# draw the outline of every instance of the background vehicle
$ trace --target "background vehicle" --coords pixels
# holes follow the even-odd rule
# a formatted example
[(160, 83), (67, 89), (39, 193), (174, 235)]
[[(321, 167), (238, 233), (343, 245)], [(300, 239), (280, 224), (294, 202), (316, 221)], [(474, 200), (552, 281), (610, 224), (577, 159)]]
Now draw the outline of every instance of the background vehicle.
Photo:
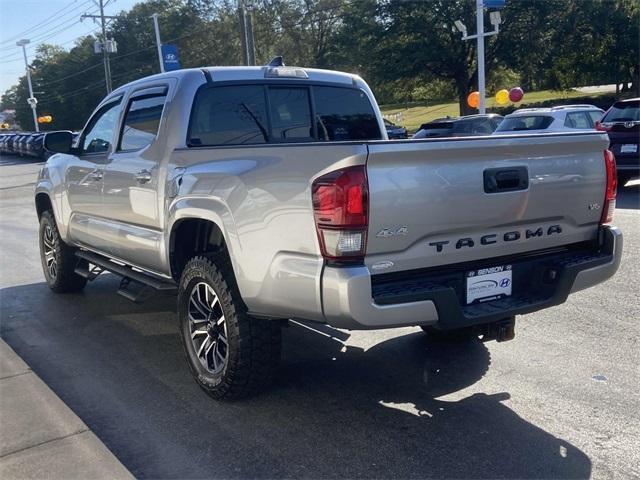
[(280, 326), (286, 319), (297, 318), (349, 329), (371, 329), (419, 325), (429, 332), (446, 331), (504, 341), (514, 337), (515, 316), (563, 303), (569, 294), (604, 281), (618, 270), (623, 236), (611, 223), (615, 199), (615, 163), (605, 133), (595, 131), (578, 134), (387, 141), (384, 123), (369, 87), (360, 77), (346, 73), (282, 66), (280, 61), (264, 67), (217, 67), (181, 70), (145, 78), (116, 89), (100, 103), (74, 146), (71, 132), (47, 133), (44, 147), (60, 153), (50, 157), (37, 178), (35, 196), (43, 271), (49, 287), (56, 292), (78, 291), (105, 269), (123, 277), (119, 293), (140, 302), (152, 291), (177, 291), (180, 334), (190, 369), (197, 383), (214, 398), (236, 398), (256, 392), (275, 375), (280, 349)]
[(506, 116), (494, 133), (502, 135), (511, 133), (520, 134), (524, 132), (529, 133), (548, 133), (581, 130), (595, 130), (595, 124), (602, 116), (604, 111), (592, 105), (567, 105), (548, 108), (520, 109)]
[(402, 126), (397, 125), (385, 118), (383, 119), (384, 123), (387, 133), (388, 139), (403, 139), (407, 138), (407, 130)]
[(20, 156), (25, 156), (26, 154), (26, 139), (27, 141), (29, 135), (22, 132), (14, 142), (14, 149), (16, 153)]
[(489, 135), (494, 132), (497, 127), (503, 119), (502, 115), (492, 114), (474, 115), (454, 118), (450, 117), (435, 120), (421, 125), (419, 130), (413, 135), (413, 139), (428, 138), (454, 137), (461, 136), (474, 136)]
[(31, 153), (34, 157), (45, 159), (44, 140), (44, 132), (39, 134), (34, 134), (33, 139), (31, 145)]
[(640, 154), (639, 150), (640, 138), (640, 97), (616, 102), (605, 114), (600, 122), (596, 126), (599, 130), (607, 132), (611, 143), (610, 147), (616, 158), (619, 183), (623, 185), (633, 178), (640, 176)]

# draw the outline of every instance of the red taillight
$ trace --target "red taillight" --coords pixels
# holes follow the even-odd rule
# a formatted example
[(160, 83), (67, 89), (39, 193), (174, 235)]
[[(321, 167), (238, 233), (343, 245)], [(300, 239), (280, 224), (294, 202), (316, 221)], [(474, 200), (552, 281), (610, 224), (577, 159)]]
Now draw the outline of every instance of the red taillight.
[(604, 124), (600, 121), (596, 121), (595, 124), (595, 129), (599, 131), (607, 132), (611, 130), (611, 126), (607, 124)]
[(368, 184), (366, 174), (366, 167), (363, 165), (344, 168), (321, 176), (314, 181), (312, 187), (312, 197), (315, 222), (322, 253), (325, 258), (332, 259), (356, 261), (362, 261), (366, 247), (366, 228), (368, 224)]
[(601, 220), (600, 224), (607, 224), (613, 221), (613, 216), (615, 209), (616, 202), (617, 184), (616, 164), (614, 154), (608, 149), (604, 151), (604, 156), (606, 175), (606, 185), (605, 196)]

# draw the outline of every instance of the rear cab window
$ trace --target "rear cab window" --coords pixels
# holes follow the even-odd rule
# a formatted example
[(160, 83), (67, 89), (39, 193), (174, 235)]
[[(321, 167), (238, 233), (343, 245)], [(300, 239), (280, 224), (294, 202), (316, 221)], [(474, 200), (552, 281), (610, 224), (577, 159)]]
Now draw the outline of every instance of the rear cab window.
[(320, 85), (275, 83), (264, 82), (259, 84), (207, 85), (196, 94), (191, 115), (187, 146), (257, 145), (271, 143), (288, 143), (334, 141), (377, 140), (382, 138), (375, 112), (366, 94), (357, 88)]
[(519, 115), (521, 116), (507, 117), (501, 122), (496, 131), (516, 131), (539, 130), (548, 128), (553, 122), (554, 118), (550, 116), (538, 115)]

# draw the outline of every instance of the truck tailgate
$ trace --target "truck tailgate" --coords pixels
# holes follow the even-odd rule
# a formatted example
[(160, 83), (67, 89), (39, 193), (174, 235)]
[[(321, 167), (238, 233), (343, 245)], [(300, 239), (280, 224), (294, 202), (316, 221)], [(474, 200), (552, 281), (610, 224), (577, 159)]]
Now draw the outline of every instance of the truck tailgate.
[(608, 144), (607, 135), (595, 133), (538, 135), (382, 142), (371, 142), (368, 146), (367, 171), (370, 195), (370, 207), (366, 262), (373, 274), (452, 264), (539, 250), (596, 239), (605, 192), (606, 177), (603, 153)]

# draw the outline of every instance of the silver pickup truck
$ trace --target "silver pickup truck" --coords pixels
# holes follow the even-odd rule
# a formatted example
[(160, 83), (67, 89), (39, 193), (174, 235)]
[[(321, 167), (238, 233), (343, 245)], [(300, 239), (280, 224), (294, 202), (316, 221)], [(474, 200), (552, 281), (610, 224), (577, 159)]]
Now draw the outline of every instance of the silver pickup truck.
[(119, 293), (140, 302), (155, 291), (177, 292), (179, 327), (188, 363), (197, 382), (216, 399), (238, 398), (259, 390), (274, 376), (280, 353), (280, 328), (289, 318), (318, 322), (345, 329), (374, 329), (417, 325), (434, 335), (450, 332), (502, 341), (514, 337), (514, 316), (564, 303), (570, 293), (598, 284), (616, 273), (622, 253), (622, 233), (611, 225), (616, 193), (615, 161), (604, 132), (388, 141), (380, 111), (367, 84), (355, 74), (284, 66), (276, 62), (263, 67), (218, 67), (182, 70), (144, 78), (116, 89), (101, 102), (75, 141), (70, 131), (46, 134), (46, 149), (56, 152), (40, 171), (35, 192), (43, 270), (53, 292), (77, 292), (104, 270), (122, 276)]

